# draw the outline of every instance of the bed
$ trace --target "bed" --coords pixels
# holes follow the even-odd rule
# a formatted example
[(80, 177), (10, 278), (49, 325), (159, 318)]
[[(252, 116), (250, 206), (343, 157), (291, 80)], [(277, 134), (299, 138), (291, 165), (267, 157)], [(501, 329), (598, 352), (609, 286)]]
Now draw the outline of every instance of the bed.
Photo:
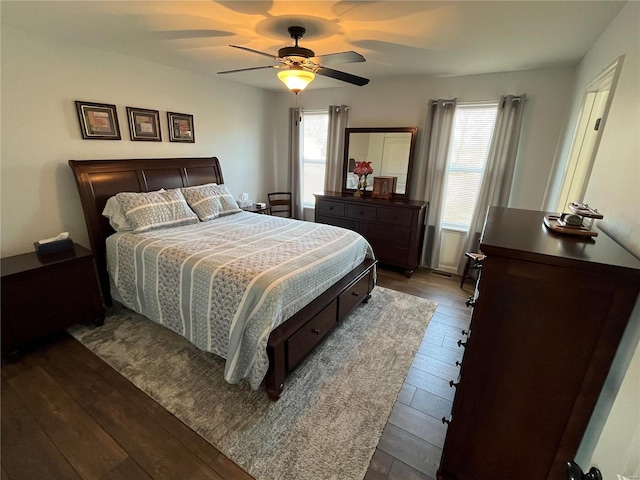
[[(333, 260), (291, 260), (264, 265), (272, 278), (271, 283), (257, 287), (257, 293), (246, 286), (260, 283), (237, 273), (241, 268), (234, 255), (232, 262), (224, 261), (228, 277), (218, 276), (215, 281), (224, 287), (238, 283), (240, 293), (227, 290), (224, 295), (244, 298), (234, 316), (229, 313), (229, 307), (211, 294), (208, 313), (198, 306), (185, 308), (182, 298), (173, 302), (178, 307), (164, 309), (160, 315), (144, 306), (165, 301), (170, 295), (163, 294), (150, 301), (139, 284), (134, 286), (125, 266), (143, 261), (134, 256), (136, 251), (145, 253), (139, 258), (155, 256), (151, 262), (164, 258), (172, 259), (173, 265), (162, 265), (163, 274), (145, 278), (160, 278), (192, 292), (203, 284), (201, 271), (188, 270), (186, 274), (184, 265), (201, 264), (211, 253), (201, 251), (202, 236), (228, 239), (236, 256), (253, 259), (260, 264), (271, 261), (259, 252), (284, 250), (275, 237), (283, 237), (287, 244), (295, 245), (292, 231), (307, 240), (293, 250), (318, 251), (319, 245), (310, 245), (311, 231), (328, 228), (308, 223), (242, 212), (193, 225), (179, 226), (142, 233), (115, 232), (102, 213), (108, 199), (121, 192), (149, 192), (211, 184), (225, 184), (217, 157), (204, 158), (187, 158), (69, 161), (77, 184), (105, 304), (111, 306), (114, 299), (183, 335), (199, 347), (226, 358), (225, 379), (233, 383), (245, 377), (255, 389), (263, 380), (268, 396), (275, 400), (281, 395), (286, 377), (355, 307), (368, 300), (375, 283), (375, 260), (370, 252), (362, 258), (345, 252), (345, 258), (332, 256)], [(227, 320), (227, 334), (194, 335), (194, 330), (202, 329), (194, 320), (205, 316)], [(309, 288), (294, 287), (291, 279), (294, 275), (281, 269), (281, 263), (297, 265), (296, 274), (319, 279), (319, 283)], [(321, 230), (321, 243), (330, 243), (345, 235), (339, 230)], [(240, 351), (238, 345), (253, 344), (256, 351)], [(178, 244), (188, 246), (182, 254), (173, 248)], [(256, 256), (248, 250), (249, 243), (257, 246)], [(302, 292), (298, 298), (290, 292), (293, 287)], [(221, 289), (209, 286), (207, 292), (217, 292)], [(257, 303), (248, 303), (247, 298), (258, 298)], [(171, 251), (172, 255), (153, 254), (159, 252)], [(114, 257), (121, 257), (119, 268)], [(154, 290), (164, 292), (164, 285)], [(152, 270), (148, 265), (139, 271)], [(272, 299), (277, 294), (285, 298)], [(217, 266), (216, 275), (223, 269)], [(327, 273), (321, 270), (326, 265)], [(211, 338), (222, 340), (211, 342)]]

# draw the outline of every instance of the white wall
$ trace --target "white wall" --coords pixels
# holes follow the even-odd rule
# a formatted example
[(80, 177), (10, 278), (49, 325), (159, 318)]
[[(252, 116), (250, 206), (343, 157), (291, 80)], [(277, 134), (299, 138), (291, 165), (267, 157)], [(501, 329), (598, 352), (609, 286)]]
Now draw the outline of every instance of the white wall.
[[(425, 120), (428, 101), (432, 99), (457, 97), (460, 102), (468, 101), (497, 100), (501, 95), (526, 93), (529, 99), (526, 106), (520, 154), (514, 180), (512, 207), (540, 210), (558, 145), (564, 134), (571, 99), (573, 95), (574, 68), (563, 68), (444, 78), (417, 76), (395, 77), (371, 83), (364, 87), (347, 86), (338, 88), (304, 91), (299, 95), (298, 104), (303, 108), (325, 108), (331, 104), (345, 104), (350, 106), (349, 127), (418, 126), (419, 137)], [(287, 170), (287, 122), (286, 109), (295, 105), (295, 96), (286, 92), (279, 94), (277, 120), (284, 119), (282, 123), (277, 125), (278, 179), (281, 188), (286, 188)]]
[[(247, 191), (255, 201), (265, 199), (265, 193), (273, 182), (273, 171), (270, 166), (272, 140), (268, 133), (266, 116), (275, 94), (223, 80), (191, 73), (125, 56), (65, 42), (10, 28), (3, 27), (1, 34), (2, 101), (1, 126), (1, 256), (7, 256), (32, 251), (34, 241), (68, 230), (75, 242), (88, 246), (88, 238), (76, 186), (67, 162), (71, 159), (190, 157), (218, 156), (226, 182), (235, 196)], [(116, 104), (122, 141), (82, 140), (74, 100)], [(163, 142), (131, 142), (129, 136), (125, 106), (160, 110)], [(195, 144), (168, 142), (166, 111), (194, 114)]]
[[(604, 219), (597, 224), (634, 254), (640, 257), (640, 22), (640, 3), (632, 0), (624, 8), (586, 55), (578, 69), (577, 86), (572, 103), (571, 116), (573, 125), (577, 120), (585, 86), (620, 56), (624, 54), (624, 62), (585, 196), (585, 200), (604, 214)], [(616, 480), (616, 474), (640, 475), (640, 423), (638, 377), (640, 358), (638, 354), (640, 335), (640, 303), (637, 303), (577, 456), (577, 461), (585, 467), (594, 464), (600, 467), (606, 480)], [(563, 142), (563, 152), (567, 152), (573, 135), (571, 130)]]

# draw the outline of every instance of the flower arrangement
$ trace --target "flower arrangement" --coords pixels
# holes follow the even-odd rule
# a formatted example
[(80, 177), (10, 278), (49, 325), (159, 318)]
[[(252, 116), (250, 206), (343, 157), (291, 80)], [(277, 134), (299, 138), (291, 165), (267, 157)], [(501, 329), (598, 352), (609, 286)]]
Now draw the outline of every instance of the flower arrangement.
[(356, 162), (356, 165), (353, 171), (353, 173), (359, 176), (364, 175), (368, 175), (373, 173), (373, 170), (371, 166), (371, 162), (369, 161), (359, 161), (361, 162)]
[(358, 197), (363, 196), (365, 190), (367, 185), (367, 176), (373, 173), (373, 169), (370, 161), (357, 161), (354, 168), (353, 173), (358, 176), (358, 186), (354, 195)]

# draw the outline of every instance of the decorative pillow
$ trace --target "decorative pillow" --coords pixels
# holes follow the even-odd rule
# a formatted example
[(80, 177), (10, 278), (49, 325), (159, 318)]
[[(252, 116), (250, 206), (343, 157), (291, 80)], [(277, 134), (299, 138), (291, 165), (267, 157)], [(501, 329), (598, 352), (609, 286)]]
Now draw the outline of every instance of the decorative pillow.
[[(108, 218), (111, 226), (116, 232), (125, 231), (132, 231), (134, 228), (127, 219), (123, 208), (115, 195), (108, 199), (104, 209), (102, 215)], [(167, 191), (163, 188), (156, 192), (164, 192)]]
[(197, 215), (200, 220), (205, 221), (229, 214), (236, 213), (241, 211), (237, 203), (225, 185), (211, 184), (183, 188), (181, 189), (188, 204)]
[(184, 197), (179, 189), (145, 193), (122, 192), (115, 196), (124, 210), (126, 219), (133, 228), (134, 234), (160, 228), (194, 224), (198, 222), (198, 217), (189, 207)]

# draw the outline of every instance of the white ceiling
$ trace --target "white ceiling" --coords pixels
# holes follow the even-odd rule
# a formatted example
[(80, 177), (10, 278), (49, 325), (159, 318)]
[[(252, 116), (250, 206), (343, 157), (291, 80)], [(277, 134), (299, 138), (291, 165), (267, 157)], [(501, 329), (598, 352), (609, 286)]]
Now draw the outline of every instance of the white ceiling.
[[(308, 29), (300, 45), (314, 50), (317, 55), (353, 50), (365, 56), (367, 62), (331, 65), (335, 69), (370, 78), (372, 83), (383, 77), (399, 75), (419, 75), (454, 76), (561, 66), (576, 64), (627, 2), (609, 1), (321, 1), (15, 1), (2, 0), (1, 5), (1, 25), (18, 28), (207, 75), (215, 75), (219, 71), (276, 64), (270, 58), (228, 47), (232, 43), (275, 55), (280, 47), (294, 45), (286, 30), (288, 26), (299, 25)], [(274, 70), (266, 69), (224, 75), (224, 79), (271, 90), (283, 90)], [(308, 88), (324, 88), (347, 85), (337, 80), (318, 76)]]

